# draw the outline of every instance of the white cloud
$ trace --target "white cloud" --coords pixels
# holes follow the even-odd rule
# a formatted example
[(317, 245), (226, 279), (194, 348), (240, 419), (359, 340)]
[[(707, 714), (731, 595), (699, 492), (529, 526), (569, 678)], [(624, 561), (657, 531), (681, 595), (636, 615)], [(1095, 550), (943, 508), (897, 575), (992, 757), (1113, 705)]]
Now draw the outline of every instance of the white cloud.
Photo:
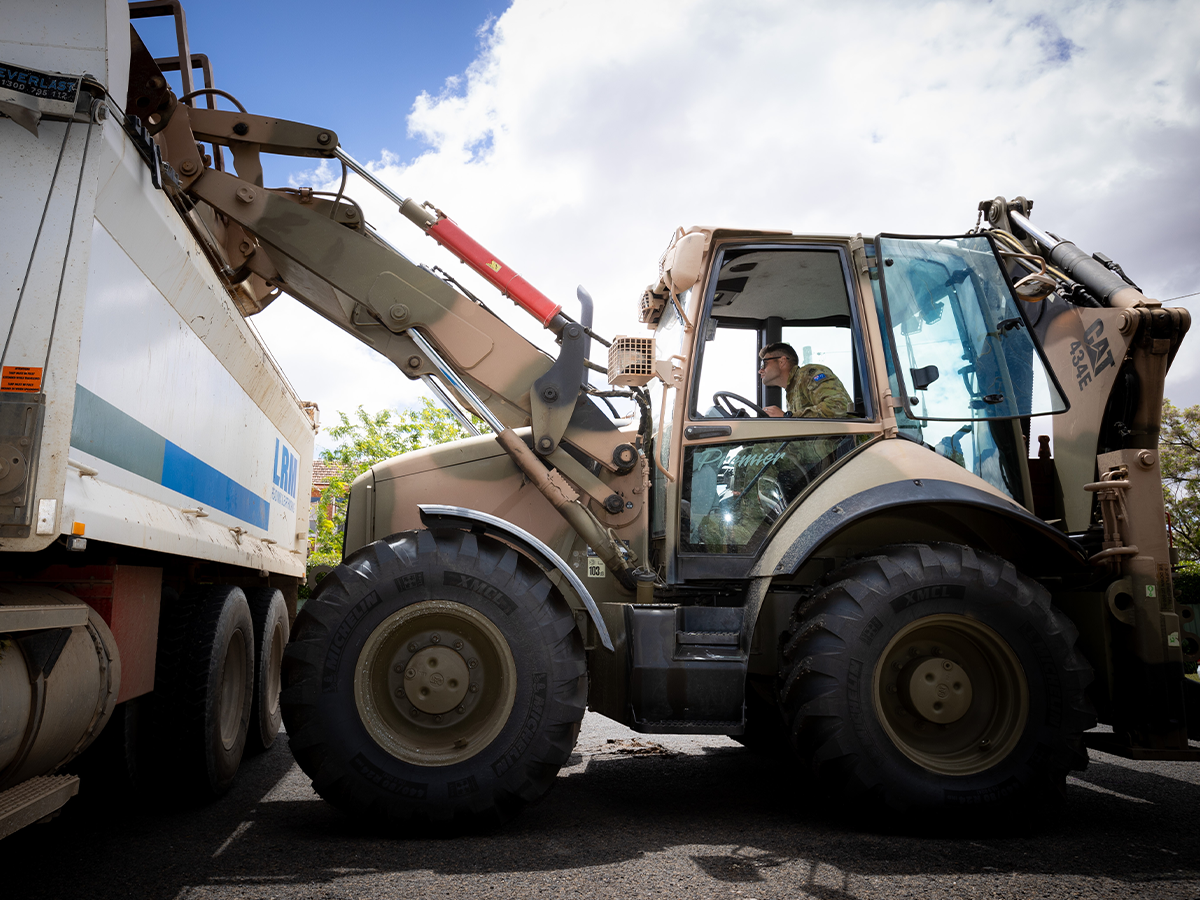
[[(440, 97), (416, 97), (407, 127), (431, 148), (413, 161), (380, 155), (376, 171), (402, 194), (430, 200), (533, 283), (574, 313), (574, 286), (582, 281), (597, 300), (597, 327), (605, 333), (636, 331), (635, 304), (675, 226), (703, 223), (820, 232), (960, 233), (974, 224), (976, 203), (987, 196), (1023, 194), (1036, 200), (1034, 221), (1092, 250), (1116, 258), (1150, 296), (1169, 297), (1200, 289), (1200, 266), (1194, 248), (1200, 203), (1195, 150), (1200, 132), (1200, 17), (1190, 2), (1082, 2), (1047, 5), (1040, 2), (839, 3), (613, 0), (600, 4), (518, 0), (494, 24), (477, 61)], [(361, 402), (369, 408), (411, 400), (410, 386), (389, 364), (368, 362), (316, 325), (305, 328), (306, 351), (329, 347), (314, 394), (327, 413)], [(419, 232), (372, 197), (367, 215), (389, 239), (413, 258), (465, 273)], [(1200, 354), (1183, 354), (1170, 375), (1167, 394), (1181, 403), (1200, 403)], [(481, 294), (517, 324), (523, 315), (482, 287)], [(351, 182), (356, 199), (368, 200), (366, 189)]]

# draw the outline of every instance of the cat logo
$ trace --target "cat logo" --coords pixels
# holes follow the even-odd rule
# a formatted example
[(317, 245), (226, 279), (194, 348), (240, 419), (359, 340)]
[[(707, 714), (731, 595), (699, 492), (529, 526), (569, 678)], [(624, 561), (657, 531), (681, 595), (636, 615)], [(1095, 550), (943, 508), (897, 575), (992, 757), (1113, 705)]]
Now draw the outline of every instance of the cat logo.
[(1103, 322), (1098, 318), (1085, 332), (1083, 342), (1075, 341), (1071, 344), (1071, 360), (1076, 369), (1076, 375), (1080, 391), (1084, 389), (1103, 370), (1115, 364), (1109, 345), (1108, 339), (1102, 337), (1104, 329)]

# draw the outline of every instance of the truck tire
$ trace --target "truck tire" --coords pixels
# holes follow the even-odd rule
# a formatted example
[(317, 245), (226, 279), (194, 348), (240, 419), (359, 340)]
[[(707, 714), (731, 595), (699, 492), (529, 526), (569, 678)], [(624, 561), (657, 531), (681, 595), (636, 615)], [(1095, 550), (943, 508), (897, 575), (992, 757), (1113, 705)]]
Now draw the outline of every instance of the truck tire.
[(939, 543), (888, 547), (881, 554), (850, 563), (818, 585), (811, 599), (801, 601), (781, 642), (780, 700), (795, 752), (810, 765), (816, 781), (861, 812), (893, 811), (920, 814), (957, 810), (987, 813), (1022, 809), (1063, 791), (1066, 772), (1088, 764), (1081, 734), (1096, 723), (1084, 692), (1092, 677), (1091, 667), (1075, 650), (1077, 632), (1069, 620), (1051, 606), (1048, 592), (1004, 559), (965, 546)]
[(458, 830), (495, 826), (547, 792), (574, 746), (586, 704), (587, 680), (585, 653), (569, 607), (538, 568), (506, 544), (470, 533), (417, 531), (397, 534), (362, 548), (327, 576), (297, 618), (294, 637), (284, 656), (282, 708), (292, 752), (323, 798), (349, 814), (408, 829)]
[(250, 720), (254, 666), (254, 629), (245, 595), (240, 588), (222, 585), (192, 587), (176, 602), (163, 607), (160, 618), (159, 643), (154, 697), (149, 714), (138, 725), (144, 739), (139, 750), (140, 787), (164, 794), (170, 784), (183, 800), (208, 800), (219, 796), (231, 787), (242, 758)]
[(272, 746), (279, 731), (282, 719), (279, 703), (282, 657), (290, 636), (289, 619), (285, 600), (281, 591), (273, 588), (253, 588), (245, 591), (254, 627), (255, 665), (250, 719), (245, 752), (249, 754), (261, 753)]

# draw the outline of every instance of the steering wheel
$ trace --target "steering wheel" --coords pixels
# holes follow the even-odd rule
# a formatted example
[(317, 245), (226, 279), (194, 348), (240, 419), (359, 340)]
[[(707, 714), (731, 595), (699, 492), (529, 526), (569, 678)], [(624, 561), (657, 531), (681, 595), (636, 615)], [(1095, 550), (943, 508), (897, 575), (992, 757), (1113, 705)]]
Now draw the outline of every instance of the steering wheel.
[(732, 401), (736, 401), (746, 407), (755, 411), (758, 417), (770, 417), (764, 409), (753, 402), (735, 393), (724, 391), (719, 391), (713, 394), (713, 403), (724, 417), (736, 417), (743, 418), (748, 417), (745, 409), (734, 408)]

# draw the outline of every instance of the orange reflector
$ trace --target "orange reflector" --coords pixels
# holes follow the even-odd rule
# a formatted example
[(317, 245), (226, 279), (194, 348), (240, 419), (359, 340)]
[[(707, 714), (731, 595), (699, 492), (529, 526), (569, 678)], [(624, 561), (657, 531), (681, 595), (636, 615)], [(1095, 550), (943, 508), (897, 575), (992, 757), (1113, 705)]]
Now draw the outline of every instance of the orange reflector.
[(85, 535), (85, 524), (80, 522), (74, 522), (72, 528), (72, 535)]

